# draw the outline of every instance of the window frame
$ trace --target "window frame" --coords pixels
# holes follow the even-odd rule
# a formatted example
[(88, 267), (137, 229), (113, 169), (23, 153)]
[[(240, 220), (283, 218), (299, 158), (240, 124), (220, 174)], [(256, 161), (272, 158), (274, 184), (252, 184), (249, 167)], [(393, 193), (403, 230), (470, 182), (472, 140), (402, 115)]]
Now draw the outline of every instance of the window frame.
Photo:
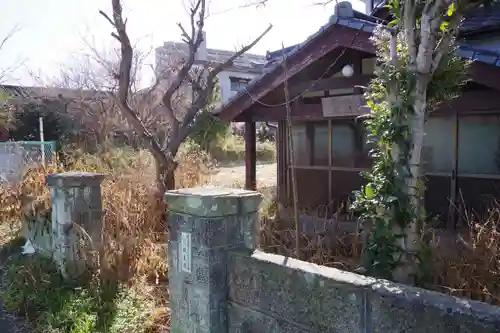
[[(230, 90), (233, 92), (238, 92), (247, 87), (251, 81), (251, 79), (247, 78), (232, 76), (229, 77), (230, 83)], [(236, 83), (239, 89), (233, 89), (233, 85), (235, 85)]]

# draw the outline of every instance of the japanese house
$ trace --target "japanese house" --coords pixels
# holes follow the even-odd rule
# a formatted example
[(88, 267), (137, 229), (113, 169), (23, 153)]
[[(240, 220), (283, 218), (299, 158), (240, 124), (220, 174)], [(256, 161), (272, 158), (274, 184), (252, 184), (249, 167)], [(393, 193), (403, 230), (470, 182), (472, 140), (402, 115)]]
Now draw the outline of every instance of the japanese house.
[[(375, 63), (374, 49), (370, 38), (380, 18), (353, 11), (349, 2), (342, 2), (336, 5), (334, 14), (326, 25), (303, 43), (267, 54), (266, 73), (225, 104), (218, 112), (220, 118), (245, 124), (246, 160), (246, 187), (254, 190), (256, 186), (256, 153), (255, 122), (266, 121), (278, 122), (278, 154), (277, 171), (278, 200), (285, 204), (291, 201), (290, 169), (295, 167), (300, 209), (328, 208), (331, 213), (337, 211), (348, 201), (353, 190), (359, 189), (364, 184), (360, 172), (370, 169), (371, 163), (364, 125), (357, 117), (367, 113), (360, 86), (366, 86), (373, 74)], [(433, 111), (427, 122), (423, 156), (426, 183), (425, 206), (428, 214), (451, 226), (455, 226), (458, 208), (464, 206), (477, 212), (483, 211), (500, 192), (500, 9), (495, 7), (486, 11), (481, 9), (473, 13), (461, 26), (457, 52), (459, 56), (474, 60), (468, 71), (468, 81), (459, 97), (443, 104)], [(288, 86), (292, 123), (291, 129), (295, 158), (292, 166), (288, 162), (286, 109), (284, 81)], [(286, 58), (286, 70), (281, 61)]]

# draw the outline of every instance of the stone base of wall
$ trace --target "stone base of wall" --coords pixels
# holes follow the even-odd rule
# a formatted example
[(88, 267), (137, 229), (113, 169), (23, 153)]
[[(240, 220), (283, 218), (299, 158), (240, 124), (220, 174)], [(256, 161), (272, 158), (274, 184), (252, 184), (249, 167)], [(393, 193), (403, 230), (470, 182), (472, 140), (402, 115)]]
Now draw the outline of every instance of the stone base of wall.
[(489, 333), (500, 332), (500, 307), (491, 306), (485, 303), (456, 298), (428, 290), (412, 287), (300, 261), (282, 256), (256, 251), (251, 257), (235, 252), (230, 253), (229, 268), (229, 332), (311, 333), (316, 332), (358, 333), (422, 333), (426, 332), (439, 333)]

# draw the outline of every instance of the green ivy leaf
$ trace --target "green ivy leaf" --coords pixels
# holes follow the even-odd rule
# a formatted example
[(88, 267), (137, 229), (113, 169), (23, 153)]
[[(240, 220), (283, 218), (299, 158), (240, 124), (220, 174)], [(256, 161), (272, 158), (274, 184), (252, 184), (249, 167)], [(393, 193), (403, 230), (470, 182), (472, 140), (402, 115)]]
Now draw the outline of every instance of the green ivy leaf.
[(371, 100), (367, 100), (366, 102), (369, 108), (373, 110), (376, 110), (377, 108), (376, 104)]
[(389, 28), (393, 27), (397, 25), (399, 21), (400, 20), (396, 19), (392, 21), (387, 24), (388, 29)]
[(369, 200), (373, 199), (374, 195), (374, 193), (373, 189), (370, 184), (367, 184), (365, 187), (365, 195)]
[(453, 15), (453, 14), (456, 10), (455, 2), (452, 2), (449, 6), (447, 12), (447, 14), (449, 17)]
[(443, 33), (446, 30), (449, 24), (449, 22), (447, 21), (443, 21), (440, 26), (440, 29)]

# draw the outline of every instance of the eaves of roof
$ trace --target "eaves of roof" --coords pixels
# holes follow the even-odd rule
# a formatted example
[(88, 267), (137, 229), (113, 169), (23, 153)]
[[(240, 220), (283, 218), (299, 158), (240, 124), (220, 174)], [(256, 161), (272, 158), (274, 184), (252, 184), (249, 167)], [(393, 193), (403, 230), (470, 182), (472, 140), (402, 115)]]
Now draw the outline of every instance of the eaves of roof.
[(500, 68), (500, 50), (498, 51), (487, 50), (479, 48), (476, 48), (466, 43), (461, 45), (456, 49), (455, 54), (463, 58), (469, 59), (473, 61), (477, 61), (496, 66)]
[[(339, 25), (372, 33), (377, 25), (378, 18), (358, 12), (354, 11), (354, 16), (349, 18), (332, 15), (328, 23), (324, 25), (315, 33), (307, 38), (304, 42), (278, 50), (270, 52), (266, 55), (268, 61), (264, 67), (264, 73), (260, 78), (255, 80), (248, 86), (230, 99), (219, 108), (215, 113), (218, 113), (233, 103), (244, 95), (255, 86), (259, 85), (262, 80), (268, 75), (275, 71), (281, 66), (283, 56), (289, 59), (301, 50), (319, 36), (329, 30), (332, 26)], [(458, 56), (485, 63), (491, 65), (500, 66), (500, 48), (497, 52), (490, 50), (481, 49), (468, 44), (467, 41), (462, 41), (455, 51)]]
[(285, 54), (287, 59), (292, 57), (319, 36), (324, 33), (325, 33), (331, 28), (336, 25), (344, 26), (349, 28), (372, 33), (377, 25), (375, 19), (367, 15), (354, 11), (355, 15), (356, 16), (347, 18), (334, 15), (331, 16), (328, 23), (324, 25), (316, 32), (310, 36), (302, 43), (288, 47), (284, 49), (267, 53), (268, 61), (264, 68), (264, 73), (260, 78), (255, 80), (249, 85), (231, 98), (218, 109), (215, 113), (219, 113), (223, 108), (229, 105), (247, 93), (253, 86), (257, 86), (266, 76), (275, 71), (282, 65), (282, 59)]

